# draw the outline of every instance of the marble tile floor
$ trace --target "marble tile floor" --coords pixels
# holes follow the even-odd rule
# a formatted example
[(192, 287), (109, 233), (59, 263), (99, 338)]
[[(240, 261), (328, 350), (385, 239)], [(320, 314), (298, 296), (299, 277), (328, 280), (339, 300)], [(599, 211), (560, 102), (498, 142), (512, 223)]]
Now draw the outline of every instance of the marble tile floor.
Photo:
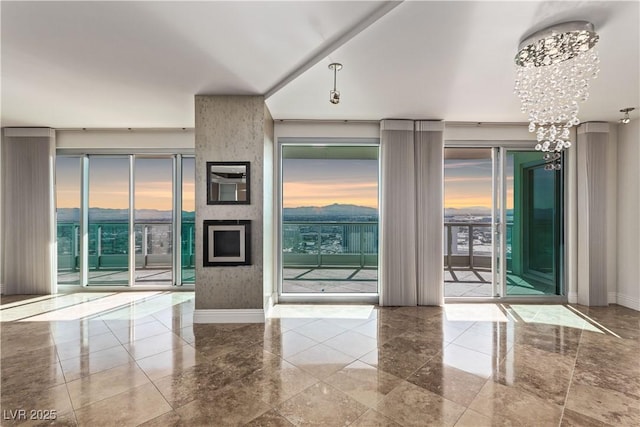
[[(448, 304), (444, 307), (383, 308), (369, 305), (281, 305), (274, 307), (272, 316), (263, 324), (193, 324), (194, 297), (192, 292), (102, 292), (33, 297), (1, 297), (1, 425), (138, 426), (293, 426), (482, 426), (505, 425), (557, 426), (640, 426), (640, 312), (614, 305), (604, 308), (561, 305)], [(43, 420), (54, 411), (56, 420)]]

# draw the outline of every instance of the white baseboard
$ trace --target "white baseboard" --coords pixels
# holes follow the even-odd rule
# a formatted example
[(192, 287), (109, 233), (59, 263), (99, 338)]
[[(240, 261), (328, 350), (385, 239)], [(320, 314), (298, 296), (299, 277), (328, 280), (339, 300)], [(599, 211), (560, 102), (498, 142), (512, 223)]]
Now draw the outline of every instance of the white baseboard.
[(568, 303), (573, 304), (577, 304), (578, 302), (578, 296), (577, 292), (572, 292), (567, 295), (568, 301)]
[(608, 303), (611, 304), (616, 304), (617, 302), (617, 293), (615, 292), (608, 292)]
[(640, 311), (640, 299), (631, 297), (628, 296), (617, 292), (617, 296), (616, 303), (619, 305), (627, 307), (637, 311)]
[(264, 323), (265, 319), (264, 309), (196, 309), (194, 313), (194, 323)]

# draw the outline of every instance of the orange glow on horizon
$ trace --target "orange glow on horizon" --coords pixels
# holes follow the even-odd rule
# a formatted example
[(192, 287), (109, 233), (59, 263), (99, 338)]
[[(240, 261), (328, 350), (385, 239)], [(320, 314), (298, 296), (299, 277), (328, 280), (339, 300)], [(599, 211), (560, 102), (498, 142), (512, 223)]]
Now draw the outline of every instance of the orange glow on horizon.
[(290, 208), (308, 206), (327, 206), (335, 203), (344, 204), (350, 204), (378, 209), (378, 186), (377, 182), (350, 183), (328, 185), (325, 183), (301, 182), (288, 182), (283, 184), (283, 207)]

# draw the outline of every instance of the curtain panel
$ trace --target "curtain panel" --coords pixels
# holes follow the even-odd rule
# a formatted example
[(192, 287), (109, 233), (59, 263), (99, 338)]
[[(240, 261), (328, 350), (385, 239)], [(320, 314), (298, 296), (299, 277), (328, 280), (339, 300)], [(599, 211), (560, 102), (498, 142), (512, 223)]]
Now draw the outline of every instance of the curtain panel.
[(607, 147), (609, 140), (609, 123), (591, 123), (587, 122), (580, 125), (577, 130), (577, 170), (578, 180), (577, 203), (579, 215), (578, 232), (578, 303), (587, 306), (608, 306), (607, 271), (607, 253), (608, 249), (606, 244), (607, 220), (607, 188)]
[(443, 218), (442, 200), (443, 170), (443, 138), (444, 122), (438, 121), (382, 120), (381, 125), (381, 207), (380, 217), (381, 227), (380, 252), (380, 304), (386, 306), (442, 305), (443, 301), (443, 246), (442, 242)]
[(382, 120), (381, 125), (381, 200), (380, 219), (381, 223), (380, 254), (380, 306), (413, 306), (417, 305), (416, 266), (416, 198), (414, 151), (414, 121), (404, 120)]
[(55, 136), (53, 129), (41, 128), (5, 128), (3, 132), (2, 145), (2, 263), (4, 294), (50, 294), (56, 292), (55, 277), (55, 253), (54, 186)]
[(418, 305), (442, 305), (444, 301), (443, 296), (444, 270), (443, 235), (444, 216), (443, 211), (443, 174), (444, 122), (438, 121), (417, 121), (415, 126), (416, 207), (417, 265)]

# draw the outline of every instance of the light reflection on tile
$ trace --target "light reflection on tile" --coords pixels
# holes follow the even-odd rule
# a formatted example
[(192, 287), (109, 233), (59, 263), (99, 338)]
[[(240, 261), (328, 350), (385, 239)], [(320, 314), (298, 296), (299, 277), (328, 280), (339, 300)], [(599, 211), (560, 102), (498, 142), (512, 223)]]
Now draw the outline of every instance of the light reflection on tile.
[(322, 344), (319, 344), (285, 359), (294, 365), (308, 372), (315, 377), (319, 379), (325, 378), (343, 368), (355, 360), (354, 358)]
[(144, 384), (149, 382), (149, 380), (134, 362), (127, 364), (78, 379), (67, 384), (72, 403), (75, 410), (100, 400), (111, 397)]
[(367, 426), (434, 425), (481, 426), (497, 425), (573, 426), (640, 425), (640, 361), (640, 313), (620, 306), (588, 307), (561, 305), (458, 304), (441, 307), (377, 307), (369, 305), (304, 305), (278, 306), (265, 324), (193, 324), (194, 292), (136, 292), (126, 295), (115, 292), (81, 293), (43, 298), (8, 298), (2, 308), (1, 355), (1, 410), (43, 405), (59, 411), (58, 425), (91, 425), (221, 425), (282, 426), (319, 424)]
[(201, 355), (191, 346), (187, 344), (166, 351), (137, 360), (137, 363), (150, 379), (156, 379), (171, 375), (177, 374), (188, 368), (194, 366), (205, 357)]

